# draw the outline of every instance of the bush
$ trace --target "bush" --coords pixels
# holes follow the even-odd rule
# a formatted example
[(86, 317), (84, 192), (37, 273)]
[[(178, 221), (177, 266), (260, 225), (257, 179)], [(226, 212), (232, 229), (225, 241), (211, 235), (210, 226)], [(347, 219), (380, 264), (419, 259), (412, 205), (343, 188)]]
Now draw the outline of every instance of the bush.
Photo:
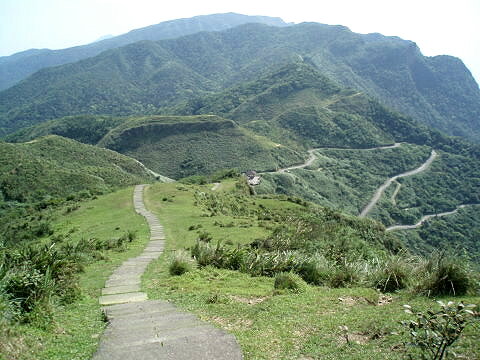
[(277, 290), (285, 290), (290, 291), (296, 293), (305, 292), (306, 284), (300, 276), (294, 273), (288, 272), (289, 273), (283, 272), (275, 275), (274, 288)]
[(429, 296), (454, 295), (452, 296), (464, 295), (470, 290), (474, 288), (473, 276), (466, 266), (466, 262), (452, 256), (444, 256), (444, 254), (440, 254), (432, 257), (420, 271), (425, 274), (416, 289), (418, 292), (422, 292)]
[(411, 315), (415, 315), (415, 320), (401, 322), (408, 330), (410, 337), (410, 343), (405, 344), (411, 346), (410, 358), (441, 360), (448, 354), (450, 348), (460, 337), (464, 329), (472, 323), (480, 321), (480, 314), (474, 305), (466, 305), (461, 302), (457, 304), (451, 302), (445, 303), (438, 301), (440, 309), (436, 311), (429, 310), (424, 313), (420, 312), (415, 313), (409, 305), (404, 305), (405, 312)]
[(177, 251), (174, 256), (173, 256), (169, 265), (169, 271), (170, 275), (176, 276), (181, 275), (194, 269), (194, 262), (188, 253), (181, 251)]
[(346, 263), (337, 267), (332, 273), (329, 281), (329, 285), (334, 288), (338, 288), (347, 287), (360, 283), (360, 275), (359, 277), (360, 272), (356, 269), (354, 264), (350, 264)]
[(309, 259), (301, 263), (297, 271), (300, 276), (308, 283), (316, 285), (324, 285), (327, 283), (333, 269), (332, 268), (325, 258), (321, 257), (319, 255), (314, 258)]
[(410, 282), (410, 278), (412, 273), (412, 267), (407, 262), (405, 257), (400, 255), (398, 256), (393, 256), (383, 262), (379, 263), (371, 276), (371, 282), (373, 287), (384, 292), (391, 292), (406, 288)]

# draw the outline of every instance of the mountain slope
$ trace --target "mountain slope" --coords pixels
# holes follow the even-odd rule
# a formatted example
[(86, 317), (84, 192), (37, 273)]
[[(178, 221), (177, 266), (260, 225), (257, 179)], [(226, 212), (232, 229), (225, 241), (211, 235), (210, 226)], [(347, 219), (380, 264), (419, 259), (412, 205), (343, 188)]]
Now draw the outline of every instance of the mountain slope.
[(132, 118), (110, 131), (103, 139), (99, 141), (98, 146), (105, 147), (136, 158), (153, 170), (170, 177), (177, 178), (199, 174), (208, 174), (220, 169), (233, 168), (244, 171), (254, 168), (265, 170), (278, 168), (290, 163), (302, 161), (302, 155), (283, 146), (279, 146), (265, 138), (256, 135), (236, 125), (233, 121), (220, 118), (216, 116), (151, 116), (140, 118)]
[(192, 100), (174, 109), (180, 114), (205, 114), (212, 113), (229, 118), (258, 133), (271, 138), (277, 142), (292, 144), (294, 142), (306, 148), (319, 147), (366, 148), (381, 145), (392, 144), (396, 141), (404, 141), (422, 144), (428, 142), (432, 132), (412, 119), (389, 110), (363, 93), (347, 89), (343, 89), (324, 76), (312, 66), (301, 62), (289, 64), (255, 81), (235, 87), (221, 93)]
[(109, 150), (79, 143), (75, 141), (57, 136), (47, 136), (27, 143), (13, 144), (0, 142), (0, 199), (4, 201), (31, 202), (53, 197), (65, 197), (81, 191), (88, 191), (92, 193), (102, 193), (114, 187), (130, 185), (150, 180), (152, 177), (145, 168), (135, 160)]
[(20, 84), (0, 93), (0, 125), (5, 133), (52, 118), (77, 114), (104, 114), (121, 115), (155, 113), (163, 108), (198, 95), (214, 92), (257, 78), (270, 69), (297, 60), (311, 64), (337, 83), (366, 93), (422, 122), (451, 134), (464, 136), (478, 141), (480, 133), (480, 90), (471, 75), (460, 60), (448, 57), (425, 58), (413, 42), (377, 35), (361, 35), (353, 33), (345, 27), (306, 23), (287, 27), (271, 27), (260, 24), (248, 24), (221, 32), (209, 33), (205, 32), (175, 39), (152, 42), (141, 42), (105, 52), (96, 57), (59, 67), (41, 70)]
[(219, 31), (247, 23), (262, 23), (274, 26), (287, 26), (281, 19), (263, 16), (250, 16), (232, 13), (199, 16), (162, 22), (155, 25), (133, 30), (125, 34), (81, 46), (58, 50), (40, 49), (33, 49), (0, 58), (0, 90), (8, 88), (42, 68), (61, 65), (74, 62), (97, 55), (106, 50), (115, 48), (139, 41), (146, 40), (154, 41), (163, 39), (174, 38), (202, 31)]
[(44, 122), (36, 126), (24, 128), (15, 133), (11, 134), (4, 139), (8, 142), (27, 142), (46, 135), (57, 135), (75, 140), (87, 144), (95, 145), (109, 131), (127, 120), (128, 118), (97, 115), (78, 115), (76, 116), (69, 116)]

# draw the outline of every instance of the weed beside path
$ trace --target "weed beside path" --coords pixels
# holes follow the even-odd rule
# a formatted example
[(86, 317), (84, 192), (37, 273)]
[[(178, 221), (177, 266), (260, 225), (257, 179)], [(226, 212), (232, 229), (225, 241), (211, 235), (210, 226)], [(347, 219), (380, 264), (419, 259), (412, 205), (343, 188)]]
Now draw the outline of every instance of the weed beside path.
[(80, 208), (58, 217), (53, 226), (56, 234), (68, 234), (68, 238), (73, 242), (83, 239), (96, 239), (100, 241), (107, 241), (128, 232), (135, 233), (135, 240), (126, 244), (122, 251), (104, 251), (99, 253), (100, 257), (97, 261), (86, 266), (79, 279), (81, 295), (78, 299), (69, 305), (55, 306), (51, 325), (44, 328), (38, 328), (35, 324), (11, 325), (2, 332), (2, 349), (0, 355), (6, 359), (65, 360), (80, 359), (85, 360), (90, 359), (97, 347), (100, 335), (105, 327), (104, 321), (98, 300), (105, 281), (114, 268), (124, 260), (141, 253), (148, 238), (148, 227), (143, 218), (134, 212), (132, 204), (132, 187), (117, 192), (102, 196), (95, 200), (81, 203)]

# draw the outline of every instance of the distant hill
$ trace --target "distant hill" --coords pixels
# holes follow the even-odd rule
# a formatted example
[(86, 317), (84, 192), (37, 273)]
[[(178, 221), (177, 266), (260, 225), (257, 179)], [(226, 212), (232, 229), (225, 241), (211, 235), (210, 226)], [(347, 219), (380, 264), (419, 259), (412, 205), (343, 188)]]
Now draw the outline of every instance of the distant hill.
[(288, 148), (274, 143), (267, 138), (256, 135), (252, 132), (238, 126), (233, 121), (210, 115), (201, 116), (152, 116), (130, 119), (108, 132), (104, 138), (98, 142), (98, 146), (108, 148), (133, 157), (139, 160), (151, 169), (169, 177), (178, 178), (201, 174), (209, 174), (221, 169), (235, 168), (241, 171), (245, 171), (253, 168), (259, 170), (273, 170), (303, 160), (303, 155)]
[(32, 127), (24, 128), (15, 133), (11, 134), (4, 139), (9, 142), (27, 142), (46, 135), (57, 135), (75, 140), (87, 144), (95, 145), (105, 136), (107, 132), (129, 119), (125, 117), (117, 117), (98, 115), (78, 115), (76, 116), (69, 116), (44, 122)]
[(0, 57), (0, 90), (10, 87), (37, 71), (43, 68), (74, 62), (97, 55), (106, 50), (123, 46), (135, 42), (145, 40), (158, 40), (178, 37), (202, 31), (219, 31), (247, 23), (261, 23), (274, 26), (287, 26), (280, 18), (261, 16), (250, 16), (232, 13), (199, 16), (162, 22), (158, 24), (133, 30), (123, 35), (103, 37), (90, 44), (60, 50), (38, 49), (33, 49), (14, 54), (10, 56)]
[(191, 100), (175, 109), (179, 114), (215, 114), (232, 119), (255, 132), (268, 137), (277, 142), (305, 148), (318, 147), (364, 148), (388, 144), (392, 144), (396, 141), (405, 141), (422, 144), (427, 142), (431, 131), (414, 120), (401, 114), (389, 110), (363, 93), (355, 90), (342, 88), (320, 73), (314, 66), (302, 62), (289, 64), (257, 80), (232, 88), (221, 93)]
[(285, 27), (273, 27), (262, 24), (248, 24), (220, 32), (204, 32), (179, 38), (154, 42), (144, 41), (107, 51), (97, 56), (79, 62), (41, 70), (19, 84), (0, 93), (0, 126), (4, 134), (50, 119), (77, 114), (140, 115), (160, 113), (169, 114), (172, 106), (254, 80), (262, 75), (293, 61), (310, 64), (341, 87), (347, 87), (374, 97), (382, 103), (411, 116), (416, 120), (452, 135), (463, 136), (478, 142), (480, 137), (480, 90), (470, 73), (459, 59), (443, 56), (430, 58), (423, 56), (415, 43), (397, 38), (376, 34), (364, 35), (356, 34), (344, 27), (309, 23)]
[(83, 191), (87, 191), (94, 194), (108, 191), (115, 187), (137, 184), (145, 181), (149, 181), (153, 178), (144, 167), (135, 160), (110, 150), (103, 149), (57, 136), (50, 135), (27, 143), (12, 144), (0, 142), (0, 201), (31, 202), (53, 197), (65, 197)]

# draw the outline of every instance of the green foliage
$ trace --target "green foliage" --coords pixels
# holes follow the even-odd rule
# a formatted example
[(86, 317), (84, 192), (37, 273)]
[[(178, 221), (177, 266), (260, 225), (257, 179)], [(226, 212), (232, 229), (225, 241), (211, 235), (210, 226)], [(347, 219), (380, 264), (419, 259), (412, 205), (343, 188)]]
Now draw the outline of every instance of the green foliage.
[(373, 282), (373, 286), (383, 292), (391, 292), (409, 287), (413, 277), (412, 273), (414, 270), (414, 265), (409, 260), (406, 254), (389, 256), (387, 259), (377, 264), (371, 276), (371, 281)]
[(32, 127), (22, 129), (6, 137), (5, 140), (9, 142), (28, 142), (43, 136), (52, 135), (56, 135), (75, 140), (82, 143), (94, 145), (104, 137), (108, 131), (128, 120), (125, 118), (119, 118), (97, 115), (78, 115), (76, 116), (70, 116), (58, 119), (51, 120)]
[(451, 347), (461, 336), (465, 328), (474, 322), (480, 320), (480, 313), (475, 310), (476, 305), (466, 305), (462, 302), (457, 304), (451, 301), (445, 303), (439, 300), (440, 310), (429, 310), (425, 313), (421, 312), (416, 312), (408, 305), (404, 305), (405, 312), (416, 317), (414, 320), (406, 321), (402, 322), (409, 332), (411, 342), (406, 344), (414, 347), (408, 354), (410, 359), (417, 358), (418, 355), (422, 359), (440, 360), (446, 358), (451, 351)]
[(192, 270), (194, 267), (194, 263), (191, 258), (189, 254), (182, 251), (177, 251), (173, 256), (170, 261), (169, 267), (168, 267), (170, 275), (181, 275)]
[(430, 296), (463, 295), (471, 291), (478, 290), (479, 284), (475, 284), (475, 280), (478, 276), (469, 268), (469, 262), (464, 260), (460, 261), (461, 257), (449, 254), (436, 252), (425, 262), (424, 266), (419, 269), (423, 274), (416, 290)]
[(115, 187), (135, 184), (151, 178), (145, 169), (134, 160), (114, 152), (83, 144), (57, 136), (48, 136), (26, 143), (18, 144), (0, 143), (0, 188), (4, 201), (27, 202), (42, 201), (46, 204), (56, 198), (79, 197), (86, 193), (99, 194), (110, 190)]
[(443, 249), (460, 253), (469, 260), (477, 269), (480, 265), (480, 244), (477, 240), (479, 236), (478, 225), (480, 222), (480, 207), (478, 206), (468, 206), (459, 210), (457, 214), (443, 217), (433, 218), (417, 229), (407, 231), (397, 232), (397, 236), (411, 249), (416, 252), (423, 255), (431, 253), (435, 249)]
[(134, 241), (136, 237), (135, 232), (127, 231), (122, 236), (107, 239), (83, 238), (77, 241), (71, 240), (68, 235), (60, 234), (42, 242), (34, 241), (2, 249), (0, 255), (0, 294), (5, 307), (1, 315), (10, 321), (17, 320), (28, 322), (33, 321), (44, 325), (48, 323), (48, 313), (52, 303), (69, 304), (75, 301), (80, 295), (80, 290), (78, 282), (78, 274), (83, 271), (86, 265), (98, 259), (103, 257), (102, 252), (106, 250), (124, 251), (127, 243)]
[[(450, 57), (424, 58), (414, 43), (396, 38), (354, 34), (341, 27), (305, 23), (283, 28), (268, 27), (252, 24), (223, 32), (201, 33), (186, 37), (156, 42), (145, 41), (132, 44), (71, 64), (45, 69), (0, 94), (0, 127), (8, 132), (46, 120), (63, 116), (81, 114), (107, 114), (118, 115), (151, 114), (161, 111), (170, 112), (165, 106), (174, 106), (183, 101), (189, 101), (187, 111), (192, 114), (207, 110), (203, 101), (197, 97), (254, 79), (274, 67), (295, 61), (315, 67), (329, 75), (335, 83), (369, 93), (389, 105), (427, 124), (441, 129), (453, 135), (462, 135), (474, 140), (478, 138), (478, 131), (472, 119), (478, 118), (480, 93), (477, 85), (461, 61)], [(302, 90), (309, 80), (309, 76), (299, 75), (298, 81), (283, 83), (267, 88), (259, 86), (254, 89), (257, 102), (268, 113), (271, 95), (285, 96), (294, 91)], [(211, 106), (211, 111), (218, 114), (239, 106), (245, 99), (228, 93), (221, 96), (218, 105)], [(339, 87), (317, 76), (311, 78), (310, 82), (321, 88), (324, 93), (334, 93)], [(356, 142), (368, 140), (368, 134), (378, 134), (378, 129), (363, 129)], [(422, 137), (417, 133), (411, 132), (410, 137)], [(334, 133), (340, 134), (343, 129), (339, 127)], [(360, 119), (347, 114), (349, 119)], [(388, 116), (378, 115), (388, 121)], [(246, 98), (252, 93), (245, 91)]]
[(274, 288), (277, 290), (285, 290), (290, 291), (296, 293), (300, 293), (305, 291), (305, 287), (306, 285), (303, 279), (298, 275), (294, 273), (279, 273), (275, 276), (274, 283)]
[[(174, 178), (184, 178), (188, 176), (194, 176), (183, 180), (187, 183), (204, 183), (208, 181), (217, 181), (223, 178), (235, 176), (235, 172), (223, 170), (235, 168), (242, 172), (251, 169), (268, 170), (283, 166), (301, 160), (299, 154), (285, 147), (279, 147), (266, 138), (258, 136), (240, 127), (230, 120), (210, 115), (200, 116), (155, 116), (136, 118), (132, 118), (110, 131), (97, 145), (102, 146), (136, 158), (153, 170)], [(209, 175), (208, 179), (199, 175)]]

